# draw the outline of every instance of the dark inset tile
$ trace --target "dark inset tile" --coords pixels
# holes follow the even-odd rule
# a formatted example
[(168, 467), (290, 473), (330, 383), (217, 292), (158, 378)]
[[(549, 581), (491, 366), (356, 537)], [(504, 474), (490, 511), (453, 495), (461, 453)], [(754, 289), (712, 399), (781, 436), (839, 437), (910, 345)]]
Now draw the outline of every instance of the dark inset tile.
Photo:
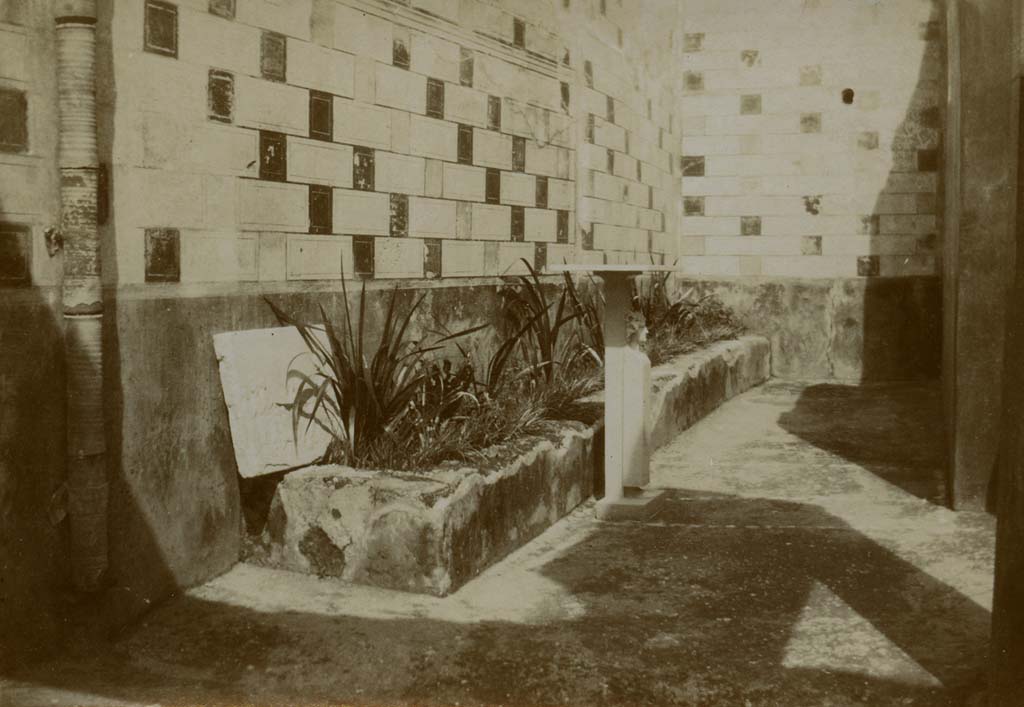
[(681, 172), (683, 177), (700, 177), (705, 176), (706, 161), (704, 156), (683, 156), (680, 158), (681, 166)]
[(621, 27), (617, 27), (617, 47), (622, 48), (624, 44), (624, 35), (623, 31)]
[(654, 209), (654, 190), (652, 185), (648, 185), (647, 190), (648, 188), (648, 194), (647, 205), (648, 203), (647, 209)]
[(260, 131), (260, 151), (259, 178), (264, 180), (285, 181), (287, 177), (287, 157), (286, 136), (280, 133), (269, 131)]
[(0, 87), (0, 152), (18, 153), (27, 151), (28, 146), (28, 115), (26, 94), (22, 91)]
[(408, 219), (409, 207), (408, 196), (404, 194), (391, 193), (390, 198), (390, 221), (389, 232), (391, 237), (404, 237), (408, 235)]
[(610, 149), (606, 149), (606, 166), (608, 174), (614, 174), (615, 168), (615, 155), (614, 150)]
[(521, 172), (525, 171), (525, 153), (526, 143), (525, 138), (518, 136), (513, 136), (512, 141), (512, 170)]
[(822, 68), (819, 64), (800, 67), (799, 74), (799, 84), (802, 86), (817, 86), (822, 84)]
[(561, 107), (564, 112), (568, 113), (570, 109), (570, 85), (566, 82), (560, 82), (561, 100)]
[(630, 132), (628, 129), (623, 131), (624, 139), (624, 146), (623, 153), (629, 155), (630, 153)]
[(571, 59), (569, 47), (565, 47), (562, 60), (562, 64), (568, 67), (571, 63)]
[(762, 232), (762, 220), (760, 216), (742, 216), (740, 220), (741, 222), (741, 235), (746, 236), (759, 236)]
[(180, 278), (180, 235), (178, 229), (172, 228), (146, 228), (145, 233), (145, 282), (178, 282)]
[(374, 265), (374, 238), (371, 236), (354, 236), (352, 245), (353, 251), (353, 268), (356, 275), (367, 277), (373, 277), (375, 268)]
[(545, 176), (536, 176), (535, 197), (535, 204), (537, 208), (542, 208), (546, 209), (548, 206), (548, 178)]
[(594, 250), (593, 229), (593, 224), (591, 224), (589, 228), (581, 225), (581, 245), (583, 250)]
[(160, 0), (146, 0), (145, 6), (144, 29), (144, 51), (177, 58), (178, 54), (178, 9), (174, 4)]
[(353, 148), (353, 187), (358, 190), (371, 191), (375, 190), (375, 152), (373, 148), (358, 146)]
[(935, 21), (928, 21), (920, 24), (919, 29), (919, 35), (922, 40), (927, 41), (936, 41), (942, 39), (942, 23)]
[(407, 37), (400, 37), (396, 36), (393, 40), (392, 57), (392, 64), (396, 67), (406, 69), (410, 69), (410, 51)]
[(208, 75), (208, 118), (220, 122), (231, 123), (233, 119), (234, 93), (234, 78), (231, 73), (211, 68)]
[(606, 118), (607, 122), (615, 124), (615, 104), (614, 99), (610, 96), (606, 96)]
[(857, 263), (858, 276), (869, 277), (878, 276), (880, 271), (880, 259), (878, 255), (858, 256)]
[(760, 59), (759, 50), (746, 49), (748, 50), (742, 50), (740, 57), (741, 61), (746, 67), (751, 68), (760, 63)]
[(0, 223), (0, 287), (30, 284), (31, 279), (31, 232), (29, 227), (25, 225)]
[(939, 170), (940, 166), (940, 153), (938, 149), (922, 149), (917, 151), (917, 170), (923, 172), (935, 172)]
[(640, 160), (636, 160), (636, 182), (643, 182), (642, 171), (642, 163)]
[(566, 210), (558, 210), (556, 220), (556, 242), (560, 244), (567, 244), (569, 241), (569, 212)]
[(458, 162), (462, 164), (473, 164), (473, 130), (472, 126), (459, 124), (458, 128), (457, 157)]
[(594, 114), (588, 112), (587, 116), (587, 120), (585, 128), (585, 141), (588, 143), (593, 144), (595, 139), (596, 120)]
[(234, 19), (236, 10), (236, 0), (209, 0), (208, 9), (211, 14), (230, 19)]
[(501, 179), (501, 174), (500, 170), (493, 168), (487, 168), (485, 176), (485, 202), (489, 204), (500, 204)]
[(287, 40), (285, 36), (274, 32), (263, 31), (261, 39), (261, 76), (265, 79), (278, 82), (286, 81), (287, 65)]
[(865, 235), (880, 235), (880, 215), (878, 214), (861, 215), (860, 234)]
[(514, 18), (513, 23), (513, 45), (519, 48), (525, 48), (525, 35), (526, 29), (525, 22), (519, 18)]
[(310, 91), (309, 102), (309, 134), (311, 138), (329, 141), (333, 141), (333, 97), (329, 94), (317, 91)]
[(801, 239), (801, 255), (822, 255), (822, 236), (803, 236)]
[(809, 195), (803, 197), (805, 211), (812, 215), (819, 215), (821, 205), (822, 195)]
[(820, 113), (806, 113), (801, 114), (800, 123), (800, 128), (802, 133), (820, 133), (822, 130), (822, 117)]
[(584, 79), (586, 87), (590, 88), (594, 88), (593, 68), (591, 60), (584, 60)]
[(330, 186), (318, 185), (310, 185), (308, 197), (309, 232), (313, 234), (331, 234), (333, 229), (333, 190)]
[(701, 196), (687, 196), (683, 198), (684, 211), (684, 215), (689, 216), (703, 216), (705, 212), (705, 198)]
[(438, 278), (442, 277), (442, 250), (443, 244), (441, 239), (426, 239), (424, 242), (424, 277), (429, 278)]
[(445, 97), (445, 93), (444, 82), (435, 78), (428, 78), (426, 92), (426, 115), (440, 119), (444, 119)]
[(534, 269), (539, 273), (543, 273), (547, 267), (547, 243), (539, 242), (534, 245)]
[(703, 73), (691, 71), (686, 71), (684, 74), (684, 86), (687, 91), (700, 91), (704, 90), (704, 77)]
[(459, 71), (460, 85), (472, 87), (474, 80), (474, 52), (470, 49), (464, 47), (460, 47), (460, 60)]
[(686, 33), (684, 36), (684, 52), (691, 53), (703, 51), (703, 45), (705, 36), (704, 33)]
[(501, 98), (497, 96), (488, 95), (488, 128), (492, 130), (496, 130), (500, 131), (502, 123), (501, 118)]
[(878, 131), (863, 131), (858, 136), (858, 148), (866, 150), (875, 150), (879, 148), (880, 140)]
[(760, 115), (762, 112), (762, 96), (759, 94), (749, 94), (747, 95), (742, 95), (740, 101), (740, 111), (741, 115)]
[(511, 236), (513, 241), (522, 242), (525, 237), (525, 208), (521, 206), (511, 206)]

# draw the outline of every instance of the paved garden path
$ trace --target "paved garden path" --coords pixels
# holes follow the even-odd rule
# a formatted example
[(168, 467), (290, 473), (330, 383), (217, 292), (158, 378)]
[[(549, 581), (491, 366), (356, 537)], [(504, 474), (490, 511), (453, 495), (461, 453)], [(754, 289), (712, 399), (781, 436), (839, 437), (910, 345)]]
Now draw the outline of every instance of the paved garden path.
[(650, 523), (601, 524), (589, 504), (449, 598), (439, 599), (353, 586), (244, 565), (156, 610), (116, 642), (0, 681), (0, 705), (460, 704), (465, 705), (963, 705), (979, 690), (987, 643), (993, 555), (993, 522), (983, 514), (955, 514), (940, 507), (942, 442), (937, 389), (920, 385), (850, 387), (772, 382), (731, 401), (656, 454), (654, 484), (673, 489), (667, 509)]

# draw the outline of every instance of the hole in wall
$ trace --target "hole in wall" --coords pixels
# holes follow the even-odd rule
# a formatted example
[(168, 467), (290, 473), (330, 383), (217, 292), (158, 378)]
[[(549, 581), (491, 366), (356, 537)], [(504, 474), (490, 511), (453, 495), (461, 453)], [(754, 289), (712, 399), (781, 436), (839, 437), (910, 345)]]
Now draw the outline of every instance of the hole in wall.
[(854, 90), (850, 88), (847, 88), (842, 91), (842, 99), (843, 103), (847, 105), (851, 105), (854, 101), (855, 94)]

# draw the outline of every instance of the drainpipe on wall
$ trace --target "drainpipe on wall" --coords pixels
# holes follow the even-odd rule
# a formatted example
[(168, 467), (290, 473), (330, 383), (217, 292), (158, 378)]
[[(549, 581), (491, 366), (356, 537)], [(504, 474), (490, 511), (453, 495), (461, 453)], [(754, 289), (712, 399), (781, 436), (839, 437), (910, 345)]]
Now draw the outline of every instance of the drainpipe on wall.
[(107, 569), (107, 509), (108, 487), (106, 470), (102, 380), (102, 293), (100, 277), (100, 244), (96, 221), (98, 169), (96, 103), (96, 0), (57, 0), (55, 10), (57, 69), (59, 105), (59, 155), (62, 239), (64, 252), (62, 299), (66, 376), (66, 461), (73, 586), (82, 591), (99, 590)]

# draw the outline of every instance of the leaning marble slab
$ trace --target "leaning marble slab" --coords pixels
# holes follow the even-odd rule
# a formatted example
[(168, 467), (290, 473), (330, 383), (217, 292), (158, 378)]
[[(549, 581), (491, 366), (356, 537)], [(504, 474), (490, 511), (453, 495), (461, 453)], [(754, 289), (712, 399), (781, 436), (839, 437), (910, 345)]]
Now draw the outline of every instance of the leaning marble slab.
[(287, 407), (298, 384), (296, 380), (288, 381), (289, 369), (298, 369), (308, 374), (313, 370), (315, 361), (294, 327), (273, 328), (214, 334), (214, 343), (238, 470), (242, 477), (249, 478), (312, 464), (323, 455), (329, 440), (328, 432), (314, 424), (307, 429), (305, 420), (300, 421), (298, 439), (294, 437), (290, 411)]

